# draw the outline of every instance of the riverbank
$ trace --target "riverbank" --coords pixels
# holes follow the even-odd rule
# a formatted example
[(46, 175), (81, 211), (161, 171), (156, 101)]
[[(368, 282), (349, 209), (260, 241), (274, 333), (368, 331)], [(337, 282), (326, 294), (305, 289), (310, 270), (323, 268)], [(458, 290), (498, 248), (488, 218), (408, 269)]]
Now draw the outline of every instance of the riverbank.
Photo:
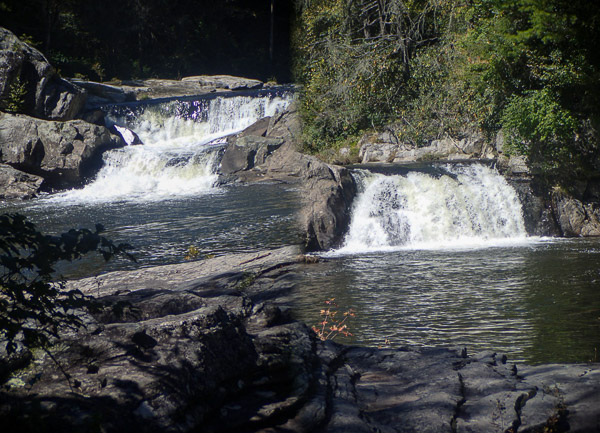
[(130, 271), (121, 271), (68, 283), (95, 297), (102, 307), (92, 314), (85, 313), (87, 328), (75, 333), (65, 333), (60, 344), (52, 349), (55, 362), (42, 352), (21, 355), (21, 369), (12, 372), (0, 395), (2, 425), (10, 431), (126, 431), (231, 432), (235, 431), (340, 432), (445, 432), (564, 431), (594, 432), (600, 427), (600, 411), (597, 404), (600, 393), (600, 364), (527, 366), (513, 364), (503, 354), (456, 352), (448, 349), (420, 348), (382, 349), (346, 346), (319, 340), (307, 326), (294, 320), (289, 296), (294, 292), (294, 266), (306, 260), (297, 246)]

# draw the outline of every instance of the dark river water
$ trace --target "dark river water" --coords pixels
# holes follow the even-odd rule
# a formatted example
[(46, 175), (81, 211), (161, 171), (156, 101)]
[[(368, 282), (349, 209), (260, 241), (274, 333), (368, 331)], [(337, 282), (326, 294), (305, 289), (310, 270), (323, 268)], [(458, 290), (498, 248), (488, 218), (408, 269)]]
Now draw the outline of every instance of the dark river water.
[[(461, 166), (456, 164), (381, 173), (355, 172), (361, 187), (353, 209), (352, 222), (341, 250), (325, 254), (322, 263), (299, 266), (293, 302), (297, 316), (311, 326), (319, 323), (324, 301), (334, 297), (341, 313), (352, 308), (356, 315), (348, 324), (353, 336), (345, 341), (360, 345), (397, 347), (405, 345), (466, 347), (469, 352), (489, 349), (506, 353), (513, 360), (534, 363), (599, 361), (600, 340), (600, 240), (531, 239), (526, 236), (518, 197), (496, 170), (482, 165)], [(0, 212), (22, 212), (44, 232), (58, 234), (71, 228), (105, 226), (105, 235), (116, 243), (130, 243), (138, 263), (120, 260), (105, 263), (99, 256), (59, 267), (64, 276), (72, 278), (94, 275), (112, 270), (183, 262), (192, 249), (198, 258), (284, 246), (302, 242), (297, 215), (302, 195), (290, 186), (267, 185), (216, 187), (217, 153), (210, 150), (216, 138), (240, 131), (262, 117), (275, 115), (289, 104), (290, 94), (273, 92), (253, 96), (219, 97), (204, 101), (170, 101), (164, 104), (116, 108), (108, 112), (110, 122), (135, 130), (145, 144), (106, 152), (102, 170), (85, 188), (25, 202), (0, 203)]]
[(299, 205), (298, 193), (293, 189), (269, 184), (258, 185), (216, 188), (205, 194), (171, 200), (144, 202), (69, 203), (57, 202), (51, 198), (21, 203), (5, 203), (0, 212), (19, 212), (25, 214), (45, 233), (58, 234), (73, 228), (94, 228), (98, 222), (105, 227), (104, 236), (116, 243), (128, 243), (133, 247), (130, 251), (136, 258), (137, 264), (121, 258), (105, 263), (100, 256), (92, 256), (74, 264), (60, 267), (66, 277), (75, 278), (97, 274), (113, 270), (184, 262), (192, 247), (200, 259), (208, 255), (220, 256), (227, 253), (248, 252), (277, 247), (301, 242), (296, 216)]
[(415, 250), (337, 257), (306, 268), (306, 272), (301, 272), (297, 299), (299, 316), (312, 325), (320, 322), (319, 312), (328, 298), (335, 298), (340, 314), (350, 309), (355, 310), (355, 317), (348, 322), (353, 337), (340, 339), (360, 345), (397, 347), (408, 345), (466, 347), (469, 353), (488, 349), (505, 353), (513, 360), (531, 363), (599, 361), (600, 337), (600, 241), (575, 239), (537, 241), (527, 245), (467, 250)]

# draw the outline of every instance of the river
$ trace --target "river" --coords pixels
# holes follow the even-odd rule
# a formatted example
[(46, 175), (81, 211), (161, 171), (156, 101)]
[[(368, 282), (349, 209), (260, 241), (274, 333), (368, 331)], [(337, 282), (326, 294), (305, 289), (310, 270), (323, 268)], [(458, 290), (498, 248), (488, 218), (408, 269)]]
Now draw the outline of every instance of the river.
[[(517, 195), (495, 170), (483, 165), (435, 165), (398, 168), (395, 173), (375, 174), (358, 169), (354, 172), (362, 187), (354, 206), (351, 226), (341, 249), (320, 254), (321, 263), (299, 267), (293, 300), (298, 317), (312, 325), (319, 323), (324, 300), (335, 298), (341, 313), (352, 308), (356, 315), (348, 323), (353, 336), (344, 341), (362, 345), (398, 347), (405, 345), (466, 347), (469, 352), (489, 349), (506, 353), (512, 360), (532, 363), (597, 361), (600, 347), (600, 244), (597, 240), (536, 238), (526, 236)], [(67, 277), (81, 277), (117, 269), (183, 262), (192, 250), (197, 258), (243, 251), (253, 251), (301, 242), (296, 216), (299, 206), (299, 192), (290, 186), (264, 184), (219, 186), (216, 170), (222, 137), (245, 128), (262, 116), (273, 115), (286, 107), (292, 95), (269, 91), (255, 96), (223, 97), (107, 107), (108, 122), (133, 129), (145, 144), (107, 152), (102, 170), (85, 187), (24, 202), (3, 202), (0, 209), (24, 213), (45, 232), (58, 233), (73, 227), (91, 227), (101, 222), (112, 241), (130, 243), (139, 263), (120, 261), (104, 264), (98, 256), (60, 268)]]

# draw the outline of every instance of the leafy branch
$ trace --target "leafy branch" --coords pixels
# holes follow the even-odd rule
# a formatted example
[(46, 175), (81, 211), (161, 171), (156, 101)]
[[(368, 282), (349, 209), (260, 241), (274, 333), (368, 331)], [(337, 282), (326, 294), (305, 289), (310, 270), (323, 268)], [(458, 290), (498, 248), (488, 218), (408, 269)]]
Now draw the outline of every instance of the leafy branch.
[(97, 252), (107, 261), (117, 255), (123, 255), (130, 259), (136, 261), (126, 250), (130, 248), (126, 243), (117, 245), (100, 235), (104, 228), (100, 225), (96, 225), (95, 231), (84, 229), (72, 229), (58, 236), (44, 235), (36, 229), (35, 225), (19, 214), (1, 214), (0, 219), (0, 341), (5, 342), (7, 354), (13, 353), (19, 343), (27, 347), (47, 347), (53, 338), (58, 338), (60, 330), (65, 328), (76, 329), (85, 325), (77, 312), (91, 305), (91, 299), (78, 290), (67, 290), (64, 280), (56, 277), (55, 265), (62, 261), (73, 261), (90, 252)]
[(335, 339), (340, 334), (347, 337), (353, 335), (349, 331), (346, 321), (351, 317), (355, 317), (354, 310), (350, 309), (344, 312), (343, 312), (341, 320), (337, 318), (338, 310), (338, 306), (335, 302), (335, 298), (331, 298), (325, 302), (327, 308), (319, 310), (322, 320), (317, 326), (313, 326), (312, 329), (316, 333), (318, 338), (323, 341)]

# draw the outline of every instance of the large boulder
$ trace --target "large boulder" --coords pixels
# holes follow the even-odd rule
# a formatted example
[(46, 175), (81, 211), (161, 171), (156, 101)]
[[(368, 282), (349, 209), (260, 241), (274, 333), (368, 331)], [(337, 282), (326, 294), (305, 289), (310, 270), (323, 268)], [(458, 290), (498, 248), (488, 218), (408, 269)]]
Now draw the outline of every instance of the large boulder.
[(123, 138), (111, 134), (107, 128), (78, 120), (63, 122), (48, 121), (21, 115), (13, 115), (5, 113), (0, 113), (0, 161), (26, 172), (41, 176), (48, 180), (50, 186), (62, 187), (76, 185), (82, 182), (86, 176), (90, 175), (94, 164), (98, 163), (103, 151), (124, 146)]
[(20, 84), (24, 86), (25, 93), (22, 97), (22, 112), (40, 118), (56, 120), (68, 120), (76, 118), (84, 108), (86, 100), (86, 92), (81, 88), (59, 77), (57, 73), (41, 52), (18, 39), (13, 33), (6, 29), (0, 27), (0, 98), (2, 102), (8, 101), (10, 95)]
[(310, 165), (305, 177), (306, 202), (302, 212), (306, 235), (305, 244), (308, 251), (323, 250), (339, 247), (348, 228), (351, 220), (352, 203), (358, 191), (357, 185), (349, 170), (342, 167), (328, 165), (320, 162)]
[(0, 164), (0, 199), (31, 198), (35, 196), (39, 191), (43, 182), (43, 178), (41, 177), (22, 172), (6, 164)]
[(237, 172), (251, 169), (264, 163), (269, 155), (283, 144), (283, 139), (279, 138), (270, 138), (258, 136), (246, 136), (237, 139), (234, 143), (230, 143), (225, 150), (221, 161), (220, 170), (222, 174), (231, 174)]
[(600, 207), (597, 202), (583, 202), (559, 190), (555, 190), (552, 194), (552, 204), (555, 215), (561, 231), (564, 236), (572, 237), (581, 236), (600, 236)]

